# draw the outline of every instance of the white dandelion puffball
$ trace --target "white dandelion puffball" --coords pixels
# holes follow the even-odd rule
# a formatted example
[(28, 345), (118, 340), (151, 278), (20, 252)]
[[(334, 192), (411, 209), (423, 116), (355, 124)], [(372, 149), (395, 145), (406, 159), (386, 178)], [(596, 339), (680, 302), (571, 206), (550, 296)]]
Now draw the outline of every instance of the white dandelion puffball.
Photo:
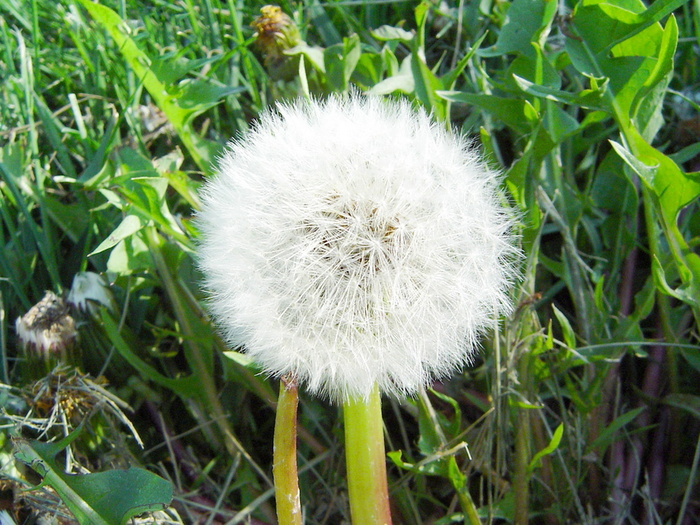
[(496, 317), (511, 310), (507, 295), (513, 273), (512, 215), (503, 207), (496, 177), (463, 140), (436, 126), (424, 112), (416, 112), (409, 104), (355, 95), (284, 105), (262, 114), (256, 126), (243, 139), (232, 142), (219, 164), (218, 174), (204, 185), (198, 223), (202, 234), (198, 253), (213, 316), (230, 344), (240, 346), (269, 374), (278, 377), (291, 373), (309, 390), (338, 402), (369, 395), (375, 383), (387, 394), (412, 394), (425, 384), (448, 375), (472, 359), (480, 333), (494, 325)]

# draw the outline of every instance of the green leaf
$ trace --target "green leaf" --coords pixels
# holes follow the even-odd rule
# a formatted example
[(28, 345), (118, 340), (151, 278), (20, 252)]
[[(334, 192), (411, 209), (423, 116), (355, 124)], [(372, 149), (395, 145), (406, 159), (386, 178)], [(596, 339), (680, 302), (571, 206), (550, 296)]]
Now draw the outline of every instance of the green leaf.
[(153, 473), (143, 469), (132, 467), (126, 470), (116, 470), (82, 475), (68, 474), (57, 464), (56, 456), (72, 442), (83, 428), (79, 427), (58, 443), (46, 443), (14, 437), (15, 458), (29, 466), (44, 478), (42, 484), (48, 484), (54, 489), (81, 525), (123, 525), (131, 518), (145, 512), (159, 510), (167, 507), (172, 499), (172, 484)]
[(561, 88), (561, 77), (559, 73), (552, 64), (541, 48), (538, 43), (530, 43), (533, 50), (533, 55), (520, 55), (516, 57), (510, 65), (506, 73), (507, 83), (509, 90), (513, 89), (514, 76), (518, 76), (541, 86), (557, 89)]
[(664, 29), (657, 53), (654, 57), (657, 63), (651, 63), (652, 69), (646, 71), (647, 77), (635, 95), (630, 110), (633, 121), (642, 136), (647, 142), (651, 143), (658, 132), (664, 124), (663, 103), (667, 93), (668, 86), (673, 75), (673, 60), (678, 40), (678, 30), (675, 18), (670, 17)]
[(462, 103), (473, 105), (499, 119), (515, 131), (522, 134), (526, 134), (532, 131), (532, 124), (529, 119), (529, 115), (527, 105), (525, 100), (499, 97), (494, 95), (469, 93), (453, 91), (438, 91), (437, 94), (442, 98), (451, 102)]
[(225, 357), (233, 361), (239, 365), (243, 367), (247, 368), (251, 370), (259, 371), (259, 366), (246, 354), (240, 352), (232, 351), (226, 351), (222, 353)]
[(387, 25), (383, 25), (378, 28), (371, 31), (371, 35), (376, 39), (382, 41), (394, 41), (396, 40), (401, 41), (407, 44), (411, 42), (415, 36), (414, 33), (405, 30), (401, 28)]
[(61, 122), (55, 118), (43, 98), (34, 93), (34, 103), (38, 114), (43, 124), (46, 135), (55, 151), (61, 166), (67, 176), (73, 179), (77, 178), (70, 152), (63, 140), (59, 130), (62, 126)]
[(546, 33), (553, 20), (557, 10), (558, 2), (535, 0), (514, 0), (508, 9), (505, 21), (502, 27), (496, 44), (491, 47), (478, 52), (479, 56), (492, 57), (512, 53), (519, 53), (526, 56), (534, 56), (535, 52), (530, 43), (539, 41), (542, 35)]
[(325, 75), (324, 55), (324, 51), (322, 48), (309, 46), (306, 42), (302, 41), (301, 43), (292, 48), (285, 51), (285, 55), (293, 56), (298, 55), (303, 55), (315, 69)]
[(98, 245), (88, 256), (92, 256), (112, 248), (122, 241), (140, 230), (145, 224), (137, 215), (127, 215), (111, 234)]
[(455, 68), (444, 75), (440, 80), (441, 83), (445, 88), (452, 89), (453, 85), (462, 73), (469, 61), (479, 48), (487, 35), (486, 31), (481, 37), (474, 42), (470, 49), (459, 61), (455, 66)]
[(629, 148), (611, 140), (611, 143), (615, 151), (641, 180), (650, 193), (647, 197), (650, 210), (658, 214), (678, 272), (683, 285), (675, 290), (667, 283), (665, 270), (659, 259), (665, 254), (652, 253), (653, 271), (657, 284), (661, 290), (691, 305), (694, 309), (696, 316), (700, 316), (700, 258), (691, 248), (678, 227), (677, 218), (681, 210), (700, 195), (700, 173), (685, 174), (673, 160), (648, 144), (635, 128), (626, 129), (625, 137), (628, 141)]
[(371, 95), (385, 95), (398, 91), (405, 94), (413, 94), (415, 90), (415, 80), (411, 70), (411, 57), (407, 57), (402, 63), (400, 69), (396, 74), (389, 77), (378, 83), (368, 90)]
[(567, 138), (573, 135), (579, 130), (580, 126), (578, 121), (558, 105), (548, 101), (546, 105), (546, 110), (544, 114), (544, 122), (548, 133), (554, 144), (560, 144)]
[[(687, 276), (692, 280), (679, 288), (674, 288), (668, 283), (664, 266), (655, 254), (652, 260), (652, 271), (655, 283), (658, 289), (664, 293), (688, 304), (700, 311), (700, 291), (698, 291), (698, 278), (693, 278), (692, 274)], [(700, 275), (700, 267), (697, 256), (695, 256), (696, 270), (695, 275)], [(681, 265), (685, 262), (681, 258)], [(688, 254), (691, 257), (696, 254)]]
[(51, 218), (71, 240), (73, 243), (77, 243), (85, 231), (89, 223), (89, 213), (86, 208), (77, 203), (65, 204), (58, 199), (47, 193), (43, 193), (38, 196), (42, 205), (47, 211)]
[[(532, 157), (532, 148), (528, 148), (523, 152), (522, 156), (513, 163), (507, 172), (505, 181), (509, 191), (514, 201), (523, 212), (527, 212), (534, 219), (532, 215), (535, 207), (530, 205), (532, 199), (530, 199), (530, 193), (527, 188), (528, 182), (528, 170)], [(533, 221), (533, 225), (538, 223)]]
[(150, 68), (156, 76), (163, 84), (172, 85), (184, 78), (187, 74), (195, 72), (205, 66), (221, 58), (217, 56), (204, 57), (195, 59), (189, 59), (178, 56), (182, 53), (168, 53), (156, 58), (150, 63)]
[(394, 465), (401, 469), (408, 470), (412, 470), (414, 467), (414, 465), (410, 463), (404, 462), (402, 456), (403, 452), (401, 449), (396, 451), (388, 451), (387, 455)]
[(147, 246), (142, 238), (142, 234), (137, 233), (123, 239), (112, 248), (107, 263), (107, 270), (117, 275), (125, 276), (140, 272), (150, 272), (153, 266), (151, 257)]
[[(629, 21), (643, 15), (646, 6), (639, 0), (618, 0), (614, 3), (585, 2), (577, 8), (570, 27), (573, 37), (566, 40), (566, 50), (575, 68), (591, 79), (607, 78), (610, 82), (606, 91), (606, 100), (610, 113), (614, 115), (624, 134), (631, 124), (630, 119), (635, 118), (635, 124), (646, 140), (650, 141), (656, 133), (661, 123), (661, 103), (672, 69), (672, 57), (677, 41), (677, 26), (672, 16), (664, 29), (657, 23), (646, 23), (656, 19), (659, 12), (652, 13), (638, 29), (631, 33)], [(611, 41), (618, 43), (611, 47)]]
[(607, 86), (607, 80), (593, 89), (584, 89), (576, 93), (565, 91), (547, 86), (538, 85), (526, 79), (514, 74), (513, 77), (519, 88), (525, 92), (534, 96), (563, 104), (574, 105), (590, 109), (604, 109), (605, 105), (602, 101), (603, 94)]
[(227, 86), (217, 81), (209, 79), (186, 79), (179, 84), (176, 95), (178, 105), (183, 108), (191, 111), (188, 121), (192, 120), (195, 116), (204, 112), (220, 103), (226, 97), (244, 90), (242, 87), (237, 87)]
[(700, 195), (700, 174), (687, 174), (682, 171), (675, 162), (661, 152), (649, 145), (637, 134), (633, 132), (632, 137), (638, 154), (634, 155), (624, 146), (612, 140), (610, 142), (617, 153), (641, 179), (644, 184), (654, 193), (659, 200), (664, 217), (669, 223), (675, 223), (678, 213), (686, 206)]
[(629, 411), (619, 416), (613, 421), (597, 436), (593, 442), (588, 445), (587, 449), (587, 453), (594, 452), (600, 456), (605, 453), (605, 451), (612, 443), (618, 439), (617, 432), (636, 418), (647, 407), (640, 407)]
[(190, 239), (184, 233), (181, 226), (169, 210), (166, 198), (166, 194), (168, 187), (168, 180), (160, 175), (152, 161), (131, 148), (123, 148), (118, 152), (119, 167), (123, 175), (115, 179), (115, 188), (131, 206), (128, 211), (140, 217), (143, 224), (153, 222), (164, 232), (176, 239), (184, 249), (189, 250), (192, 248)]
[(538, 410), (542, 409), (542, 406), (529, 403), (524, 401), (514, 400), (513, 398), (509, 398), (509, 406), (522, 409), (534, 410)]
[(576, 338), (575, 333), (567, 317), (554, 305), (551, 306), (561, 328), (564, 341), (568, 348), (572, 349), (576, 348)]
[(700, 396), (689, 394), (683, 394), (677, 393), (675, 394), (670, 394), (664, 397), (662, 401), (665, 404), (685, 410), (700, 420)]
[(461, 426), (461, 410), (458, 402), (454, 398), (442, 393), (431, 389), (431, 394), (442, 400), (445, 403), (451, 406), (453, 417), (449, 418), (439, 412), (437, 415), (438, 421), (449, 437), (455, 436), (459, 433)]
[(101, 309), (101, 318), (105, 328), (106, 333), (111, 342), (122, 357), (145, 377), (154, 382), (171, 390), (184, 399), (189, 399), (201, 397), (201, 383), (192, 375), (175, 379), (164, 376), (137, 356), (121, 334), (118, 326), (107, 309)]
[(326, 77), (329, 83), (335, 91), (343, 92), (347, 90), (350, 78), (356, 67), (361, 55), (361, 45), (359, 36), (355, 34), (348, 38), (344, 38), (342, 44), (337, 44), (327, 48), (324, 52), (324, 64), (326, 73)]
[[(427, 65), (425, 58), (425, 50), (423, 46), (423, 38), (416, 38), (413, 42), (413, 48), (410, 57), (410, 62), (411, 72), (414, 83), (414, 91), (416, 99), (422, 103), (425, 107), (433, 111), (437, 119), (441, 120), (445, 120), (446, 116), (446, 106), (444, 102), (436, 93), (445, 88), (440, 80)], [(419, 24), (419, 37), (424, 34), (425, 28), (425, 18), (421, 18), (416, 14)], [(416, 13), (420, 10), (416, 9)]]
[(556, 428), (548, 445), (534, 455), (528, 467), (528, 473), (532, 473), (537, 468), (541, 465), (541, 458), (554, 452), (558, 447), (562, 439), (564, 427), (563, 423)]
[(619, 6), (609, 3), (602, 2), (599, 4), (602, 11), (612, 19), (618, 20), (627, 26), (622, 34), (608, 44), (608, 48), (612, 48), (618, 44), (636, 35), (655, 23), (657, 23), (690, 0), (656, 0), (650, 4), (649, 8), (641, 13), (629, 11)]

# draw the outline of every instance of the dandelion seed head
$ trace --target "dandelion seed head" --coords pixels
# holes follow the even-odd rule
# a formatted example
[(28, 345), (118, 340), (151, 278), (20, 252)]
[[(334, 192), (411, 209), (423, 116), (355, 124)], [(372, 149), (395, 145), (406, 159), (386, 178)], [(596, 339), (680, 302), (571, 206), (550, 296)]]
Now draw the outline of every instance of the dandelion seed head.
[(368, 396), (376, 382), (383, 393), (410, 396), (423, 386), (448, 375), (470, 361), (477, 351), (479, 336), (510, 308), (507, 292), (512, 281), (514, 250), (511, 233), (512, 217), (502, 205), (496, 174), (487, 168), (465, 140), (437, 127), (425, 113), (412, 109), (409, 104), (353, 95), (347, 98), (333, 97), (323, 102), (296, 102), (265, 113), (246, 137), (230, 144), (219, 165), (218, 174), (207, 182), (202, 193), (203, 207), (197, 218), (202, 234), (198, 253), (212, 312), (229, 343), (241, 347), (268, 373), (278, 378), (291, 372), (310, 391), (337, 401)]

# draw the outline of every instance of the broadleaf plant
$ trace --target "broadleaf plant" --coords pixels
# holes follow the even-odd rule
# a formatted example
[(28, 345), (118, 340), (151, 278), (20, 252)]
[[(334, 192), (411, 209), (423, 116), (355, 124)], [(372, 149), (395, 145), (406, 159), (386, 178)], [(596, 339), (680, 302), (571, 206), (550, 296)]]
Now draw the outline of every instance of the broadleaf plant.
[(14, 437), (15, 458), (29, 466), (43, 478), (41, 485), (49, 485), (54, 489), (81, 525), (124, 525), (132, 517), (147, 512), (166, 508), (172, 500), (173, 492), (171, 483), (153, 473), (142, 468), (134, 467), (124, 470), (115, 470), (86, 474), (76, 474), (66, 473), (58, 463), (57, 456), (77, 438), (83, 429), (82, 425), (56, 444)]

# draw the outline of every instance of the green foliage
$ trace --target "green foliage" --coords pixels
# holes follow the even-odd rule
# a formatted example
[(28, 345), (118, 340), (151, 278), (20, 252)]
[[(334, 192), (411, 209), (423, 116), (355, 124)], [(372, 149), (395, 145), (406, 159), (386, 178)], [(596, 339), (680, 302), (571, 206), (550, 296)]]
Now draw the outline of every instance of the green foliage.
[(138, 79), (148, 91), (154, 102), (163, 113), (187, 148), (193, 159), (202, 170), (206, 171), (221, 146), (204, 139), (191, 128), (192, 120), (198, 115), (213, 107), (224, 97), (240, 90), (240, 88), (231, 88), (207, 79), (189, 79), (179, 82), (184, 75), (203, 65), (203, 60), (178, 61), (174, 59), (153, 61), (145, 54), (129, 36), (126, 24), (115, 12), (102, 5), (80, 0), (82, 5), (108, 32)]
[(16, 450), (15, 457), (35, 470), (43, 479), (42, 484), (51, 485), (71, 511), (81, 525), (124, 525), (134, 516), (169, 505), (172, 498), (172, 485), (165, 480), (146, 470), (133, 467), (128, 469), (88, 474), (66, 474), (58, 464), (56, 456), (78, 437), (83, 428), (78, 428), (58, 443), (47, 443), (19, 438), (13, 439)]
[[(6, 0), (0, 6), (0, 376), (13, 389), (24, 389), (15, 360), (22, 358), (11, 325), (49, 290), (67, 294), (78, 271), (105, 274), (117, 307), (73, 312), (80, 332), (85, 371), (109, 378), (109, 390), (137, 410), (130, 415), (150, 453), (128, 446), (134, 460), (148, 466), (160, 464), (173, 480), (184, 522), (201, 520), (202, 508), (231, 520), (274, 521), (270, 471), (275, 388), (237, 348), (227, 349), (207, 318), (195, 259), (197, 191), (228, 139), (246, 131), (262, 109), (278, 100), (356, 90), (379, 96), (407, 97), (445, 126), (478, 140), (490, 164), (503, 172), (503, 186), (521, 221), (518, 230), (526, 259), (514, 298), (518, 309), (488, 341), (478, 363), (413, 401), (385, 401), (393, 512), (400, 523), (513, 522), (679, 522), (691, 517), (698, 480), (698, 377), (700, 373), (700, 212), (699, 137), (697, 133), (700, 5), (679, 0), (599, 0), (474, 2), (307, 2), (280, 4), (298, 28), (301, 43), (284, 51), (300, 74), (278, 81), (266, 71), (264, 54), (250, 26), (260, 7), (241, 0), (180, 2)], [(308, 523), (338, 523), (346, 519), (341, 427), (336, 410), (301, 393), (299, 417), (301, 493)], [(123, 464), (104, 455), (105, 442), (96, 429), (91, 450), (83, 439), (61, 443), (100, 472)], [(23, 441), (24, 458), (44, 465), (60, 487), (68, 478), (55, 460), (58, 444)], [(8, 417), (27, 409), (11, 395), (0, 398)], [(271, 162), (285, 162), (270, 151)]]

